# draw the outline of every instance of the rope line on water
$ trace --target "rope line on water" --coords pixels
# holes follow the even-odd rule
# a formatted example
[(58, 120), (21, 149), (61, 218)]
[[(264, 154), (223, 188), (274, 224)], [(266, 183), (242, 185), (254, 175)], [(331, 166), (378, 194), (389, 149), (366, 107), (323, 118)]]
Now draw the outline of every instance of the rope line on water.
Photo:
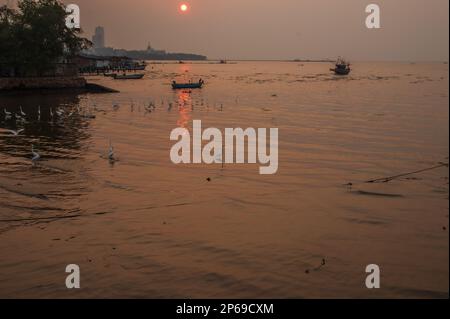
[(449, 167), (449, 163), (439, 162), (439, 165), (411, 172), (392, 176), (388, 177), (380, 178), (366, 181), (365, 183), (386, 183), (401, 177), (403, 177), (420, 173), (444, 167)]

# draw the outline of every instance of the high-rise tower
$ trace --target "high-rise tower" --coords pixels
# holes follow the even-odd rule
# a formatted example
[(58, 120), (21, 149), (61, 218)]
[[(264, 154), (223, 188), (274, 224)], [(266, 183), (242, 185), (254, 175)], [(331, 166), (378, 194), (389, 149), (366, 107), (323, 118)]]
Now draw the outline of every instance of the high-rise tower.
[(104, 48), (105, 46), (105, 32), (103, 27), (99, 26), (95, 29), (95, 33), (92, 39), (94, 49)]

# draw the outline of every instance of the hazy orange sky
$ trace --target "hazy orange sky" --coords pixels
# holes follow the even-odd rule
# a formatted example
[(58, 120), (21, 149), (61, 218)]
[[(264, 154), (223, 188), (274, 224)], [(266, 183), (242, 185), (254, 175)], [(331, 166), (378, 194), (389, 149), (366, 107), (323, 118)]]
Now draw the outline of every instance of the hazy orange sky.
[[(89, 39), (95, 27), (100, 25), (105, 27), (107, 45), (127, 49), (144, 49), (149, 41), (156, 48), (165, 49), (172, 52), (187, 52), (204, 54), (211, 58), (242, 59), (269, 59), (324, 58), (342, 55), (354, 60), (404, 60), (408, 61), (437, 60), (448, 60), (449, 34), (449, 0), (271, 0), (78, 0), (66, 0), (65, 3), (75, 3), (81, 7), (81, 24)], [(374, 2), (382, 7), (382, 28), (378, 30), (368, 30), (365, 26), (365, 6)], [(188, 14), (181, 14), (178, 9), (181, 3), (187, 3), (190, 7)]]

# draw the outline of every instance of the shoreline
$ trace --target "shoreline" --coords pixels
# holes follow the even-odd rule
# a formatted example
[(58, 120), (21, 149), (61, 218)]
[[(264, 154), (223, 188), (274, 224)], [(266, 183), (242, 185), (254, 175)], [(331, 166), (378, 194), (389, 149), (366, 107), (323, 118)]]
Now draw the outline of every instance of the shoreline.
[(27, 92), (37, 92), (35, 91), (44, 92), (77, 91), (84, 93), (117, 93), (120, 91), (100, 85), (88, 82), (85, 77), (77, 76), (72, 77), (40, 77), (20, 78), (16, 77), (6, 78), (0, 78), (0, 95), (7, 94), (11, 94)]

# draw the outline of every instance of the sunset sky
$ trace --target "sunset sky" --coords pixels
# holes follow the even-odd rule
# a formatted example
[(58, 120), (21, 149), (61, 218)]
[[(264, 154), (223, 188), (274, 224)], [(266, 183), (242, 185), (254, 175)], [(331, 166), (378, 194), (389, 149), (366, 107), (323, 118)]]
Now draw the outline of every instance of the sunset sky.
[[(204, 54), (211, 58), (242, 59), (269, 59), (324, 58), (342, 55), (354, 60), (404, 60), (408, 61), (437, 60), (448, 60), (449, 33), (448, 24), (449, 0), (347, 0), (341, 1), (329, 0), (139, 0), (66, 0), (65, 3), (77, 3), (81, 9), (81, 24), (89, 39), (97, 25), (105, 26), (107, 45), (119, 48), (134, 49), (144, 49), (149, 41), (156, 48), (165, 49), (172, 52), (187, 52)], [(376, 3), (381, 6), (382, 28), (378, 30), (368, 30), (365, 26), (365, 7), (371, 3)], [(189, 10), (185, 13), (180, 12), (180, 6), (183, 2), (189, 6)]]

